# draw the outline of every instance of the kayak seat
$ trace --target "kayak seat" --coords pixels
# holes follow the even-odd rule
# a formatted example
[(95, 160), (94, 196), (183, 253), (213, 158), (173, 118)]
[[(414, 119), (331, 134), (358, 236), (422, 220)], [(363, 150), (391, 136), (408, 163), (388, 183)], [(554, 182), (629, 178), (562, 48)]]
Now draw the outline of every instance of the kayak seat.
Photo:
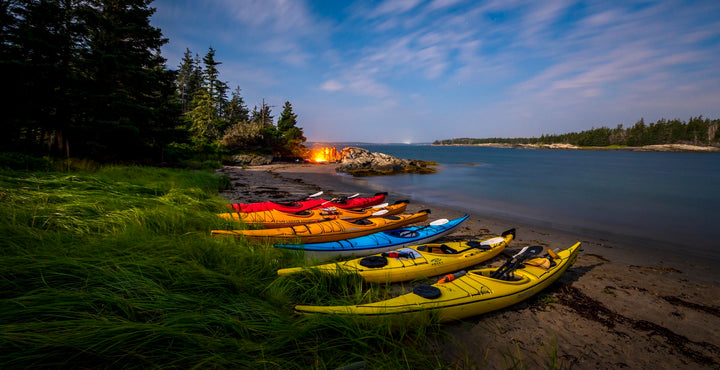
[(445, 244), (443, 244), (440, 246), (440, 250), (445, 254), (457, 254), (457, 251), (454, 249)]
[(485, 250), (490, 249), (491, 249), (491, 247), (480, 242), (475, 240), (470, 241), (466, 242), (466, 245), (471, 248), (476, 248)]
[(387, 263), (387, 258), (382, 256), (367, 256), (369, 257), (362, 258), (359, 263), (362, 266), (369, 268), (380, 268), (386, 266), (388, 262)]

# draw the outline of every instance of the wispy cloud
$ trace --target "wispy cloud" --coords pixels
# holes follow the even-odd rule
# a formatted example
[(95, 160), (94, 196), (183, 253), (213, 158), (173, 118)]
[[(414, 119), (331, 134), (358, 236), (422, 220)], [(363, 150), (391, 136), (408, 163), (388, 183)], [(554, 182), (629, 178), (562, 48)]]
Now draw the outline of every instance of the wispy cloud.
[(377, 2), (355, 1), (348, 6), (333, 4), (332, 10), (320, 9), (316, 3), (300, 0), (218, 0), (201, 2), (186, 0), (155, 0), (164, 19), (178, 19), (170, 36), (177, 48), (165, 55), (181, 56), (186, 46), (202, 55), (210, 44), (217, 49), (224, 78), (234, 78), (249, 95), (301, 95), (306, 106), (323, 98), (323, 112), (334, 104), (333, 112), (352, 111), (358, 120), (378, 121), (383, 117), (412, 117), (417, 126), (441, 117), (462, 123), (444, 125), (442, 132), (451, 135), (477, 125), (477, 131), (489, 135), (526, 135), (566, 131), (586, 122), (628, 122), (642, 117), (676, 111), (674, 116), (695, 108), (695, 114), (720, 114), (720, 69), (716, 68), (720, 55), (720, 11), (720, 1), (702, 0), (689, 4), (673, 1), (645, 1), (621, 2), (565, 0), (532, 1), (528, 0), (388, 0)]
[(372, 18), (383, 16), (397, 16), (402, 14), (416, 7), (422, 0), (385, 0), (368, 15)]
[(338, 91), (342, 89), (343, 85), (339, 82), (335, 80), (327, 80), (321, 85), (321, 89), (327, 91), (333, 92), (334, 91)]

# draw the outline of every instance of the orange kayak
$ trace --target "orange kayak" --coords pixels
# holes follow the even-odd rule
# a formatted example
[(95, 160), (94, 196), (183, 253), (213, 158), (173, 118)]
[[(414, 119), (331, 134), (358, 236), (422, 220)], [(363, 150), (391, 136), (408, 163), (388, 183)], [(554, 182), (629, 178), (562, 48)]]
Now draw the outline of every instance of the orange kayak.
[(212, 230), (211, 235), (227, 235), (246, 238), (255, 241), (272, 240), (287, 244), (294, 243), (310, 243), (329, 242), (363, 236), (382, 231), (389, 230), (420, 222), (426, 221), (431, 210), (422, 210), (415, 214), (404, 214), (379, 217), (370, 217), (353, 221), (333, 220), (290, 227), (258, 230)]
[(289, 213), (277, 210), (270, 210), (255, 212), (240, 212), (222, 213), (217, 215), (223, 218), (237, 221), (241, 221), (246, 224), (261, 224), (265, 229), (288, 227), (312, 223), (322, 222), (332, 220), (341, 220), (352, 221), (373, 216), (373, 214), (383, 210), (388, 211), (383, 215), (394, 215), (404, 213), (407, 207), (407, 201), (399, 201), (392, 205), (384, 204), (357, 210), (350, 210), (333, 207)]

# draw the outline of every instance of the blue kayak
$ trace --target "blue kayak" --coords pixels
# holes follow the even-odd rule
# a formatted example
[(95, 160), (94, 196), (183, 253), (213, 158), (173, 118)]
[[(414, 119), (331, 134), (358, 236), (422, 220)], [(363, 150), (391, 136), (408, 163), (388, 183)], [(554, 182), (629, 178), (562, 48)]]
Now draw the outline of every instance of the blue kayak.
[(374, 233), (366, 236), (330, 242), (303, 244), (275, 244), (275, 247), (298, 251), (302, 250), (308, 259), (323, 260), (343, 256), (363, 256), (390, 251), (395, 249), (418, 244), (428, 243), (450, 233), (470, 216), (466, 215), (453, 220), (442, 219), (434, 221), (426, 226), (418, 226), (402, 228)]

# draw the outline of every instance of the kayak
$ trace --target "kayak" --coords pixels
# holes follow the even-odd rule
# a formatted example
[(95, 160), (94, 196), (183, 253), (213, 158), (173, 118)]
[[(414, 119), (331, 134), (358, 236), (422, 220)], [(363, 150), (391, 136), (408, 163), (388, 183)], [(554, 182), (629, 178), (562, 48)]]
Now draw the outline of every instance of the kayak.
[(446, 277), (433, 285), (420, 285), (415, 287), (412, 292), (380, 302), (343, 306), (315, 306), (299, 305), (294, 308), (299, 313), (343, 314), (369, 317), (396, 316), (403, 319), (410, 319), (422, 315), (435, 315), (440, 322), (451, 321), (482, 314), (509, 306), (522, 301), (541, 291), (558, 279), (577, 258), (580, 242), (569, 248), (553, 254), (557, 258), (549, 256), (541, 259), (549, 261), (549, 265), (524, 263), (510, 274), (510, 279), (504, 280), (490, 277), (498, 268), (487, 268), (470, 271), (455, 278)]
[(247, 224), (259, 224), (266, 228), (279, 228), (338, 219), (350, 221), (370, 217), (375, 213), (384, 210), (388, 211), (383, 215), (393, 215), (405, 212), (407, 205), (407, 201), (397, 201), (394, 205), (389, 205), (386, 203), (362, 209), (356, 210), (345, 209), (333, 207), (300, 211), (292, 213), (276, 210), (275, 209), (255, 212), (242, 212), (222, 213), (217, 215), (223, 218), (237, 221), (241, 221)]
[(452, 220), (442, 219), (434, 221), (425, 226), (411, 227), (379, 232), (364, 236), (331, 242), (319, 243), (307, 243), (299, 245), (285, 244), (275, 244), (275, 247), (293, 250), (303, 250), (307, 259), (325, 260), (337, 257), (358, 256), (365, 256), (423, 243), (428, 243), (452, 232), (458, 226), (467, 219), (468, 215)]
[(236, 203), (227, 205), (236, 212), (256, 212), (274, 209), (286, 212), (296, 212), (309, 209), (334, 207), (338, 208), (347, 209), (363, 208), (380, 204), (384, 202), (387, 192), (377, 193), (371, 197), (345, 198), (327, 200), (316, 198), (290, 202), (275, 202), (269, 201), (253, 203)]
[(381, 217), (370, 217), (353, 221), (335, 220), (289, 227), (257, 230), (212, 230), (211, 235), (223, 235), (242, 236), (250, 240), (256, 241), (273, 240), (288, 243), (298, 242), (307, 243), (328, 242), (368, 235), (376, 232), (398, 228), (411, 224), (426, 221), (431, 210), (422, 210), (415, 214), (404, 214)]
[(284, 275), (311, 270), (316, 270), (328, 273), (358, 273), (366, 282), (389, 283), (413, 280), (417, 278), (434, 276), (464, 269), (488, 260), (498, 255), (515, 238), (515, 229), (510, 229), (500, 236), (478, 240), (415, 245), (410, 247), (376, 254), (362, 258), (310, 267), (300, 267), (281, 269), (277, 271), (278, 275)]

